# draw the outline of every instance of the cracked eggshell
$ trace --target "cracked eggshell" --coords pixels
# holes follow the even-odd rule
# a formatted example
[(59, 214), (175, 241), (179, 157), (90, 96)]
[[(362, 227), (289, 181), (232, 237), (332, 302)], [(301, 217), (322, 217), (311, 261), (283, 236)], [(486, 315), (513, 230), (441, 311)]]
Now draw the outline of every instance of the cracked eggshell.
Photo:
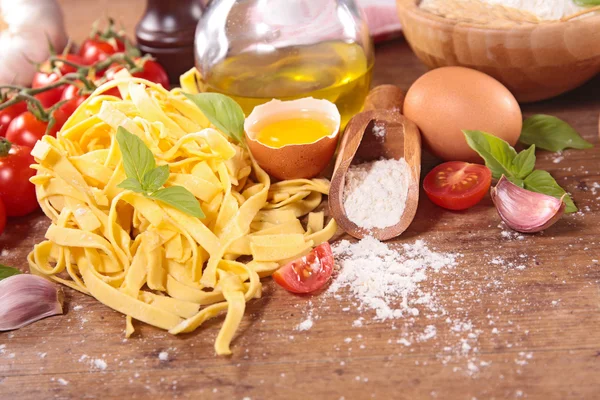
[[(271, 176), (281, 180), (312, 178), (318, 175), (326, 168), (334, 154), (338, 142), (341, 116), (334, 104), (326, 100), (320, 100), (309, 97), (296, 100), (286, 101), (274, 100), (254, 108), (251, 114), (245, 119), (244, 128), (248, 147), (257, 163)], [(287, 145), (277, 148), (271, 147), (260, 142), (256, 138), (262, 122), (284, 117), (294, 118), (307, 113), (321, 115), (325, 118), (333, 121), (331, 132), (328, 136), (323, 137), (310, 144), (295, 144)]]

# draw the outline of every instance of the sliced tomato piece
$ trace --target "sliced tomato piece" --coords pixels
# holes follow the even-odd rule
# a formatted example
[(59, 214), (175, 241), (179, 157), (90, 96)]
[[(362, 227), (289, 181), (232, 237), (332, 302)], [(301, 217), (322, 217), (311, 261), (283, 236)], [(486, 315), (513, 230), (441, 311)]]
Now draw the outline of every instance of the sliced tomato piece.
[(329, 243), (325, 242), (314, 249), (307, 255), (291, 262), (278, 269), (273, 275), (273, 279), (281, 286), (287, 290), (294, 293), (309, 293), (322, 288), (332, 275), (334, 262), (332, 251)]
[(458, 161), (454, 161), (441, 164), (428, 173), (424, 180), (423, 185), (424, 191), (433, 203), (441, 207), (452, 210), (463, 210), (471, 207), (480, 202), (489, 190), (492, 176), (490, 171), (486, 166)]

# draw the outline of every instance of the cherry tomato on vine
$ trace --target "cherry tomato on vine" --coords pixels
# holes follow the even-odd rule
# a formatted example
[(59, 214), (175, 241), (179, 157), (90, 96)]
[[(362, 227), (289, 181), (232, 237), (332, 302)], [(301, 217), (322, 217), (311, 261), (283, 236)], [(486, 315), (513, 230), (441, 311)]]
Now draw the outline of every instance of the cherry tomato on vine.
[(98, 35), (96, 35), (92, 38), (86, 39), (82, 44), (79, 51), (79, 56), (81, 56), (86, 64), (90, 65), (103, 60), (115, 53), (124, 52), (125, 50), (125, 46), (123, 41), (115, 38), (114, 41), (110, 40), (104, 40)]
[(491, 172), (486, 166), (457, 161), (442, 163), (428, 173), (424, 180), (423, 185), (424, 191), (433, 203), (441, 207), (452, 210), (463, 210), (471, 207), (480, 202), (489, 190), (491, 183)]
[(90, 95), (81, 96), (72, 98), (63, 103), (55, 113), (56, 123), (55, 127), (52, 129), (56, 128), (56, 131), (60, 130), (69, 117), (72, 115), (79, 106)]
[[(34, 76), (32, 84), (32, 88), (39, 88), (53, 83), (59, 80), (65, 74), (78, 71), (75, 67), (65, 64), (61, 64), (56, 69), (51, 69), (49, 62), (45, 62), (39, 69)], [(55, 104), (60, 100), (62, 94), (66, 87), (65, 85), (34, 95), (41, 102), (44, 107), (50, 107)], [(81, 65), (85, 64), (83, 59), (80, 56), (71, 54), (67, 54), (66, 56), (57, 56), (59, 57)]]
[(60, 108), (65, 108), (70, 109), (74, 104), (74, 108), (67, 114), (70, 116), (80, 104), (84, 102), (89, 96), (89, 94), (81, 94), (81, 88), (75, 85), (68, 85), (61, 96), (61, 100), (73, 100), (69, 106), (64, 105)]
[(0, 139), (0, 198), (5, 206), (6, 216), (10, 217), (27, 215), (39, 207), (36, 196), (35, 187), (29, 180), (36, 172), (29, 166), (35, 163), (34, 157), (30, 155), (32, 148), (11, 143), (5, 139)]
[(4, 230), (6, 223), (6, 212), (5, 207), (3, 202), (0, 197), (0, 236), (1, 236)]
[(12, 120), (27, 110), (27, 106), (25, 101), (21, 101), (4, 109), (0, 111), (0, 137), (5, 137), (9, 126)]
[[(36, 142), (42, 138), (46, 133), (49, 122), (40, 120), (30, 111), (26, 111), (14, 119), (10, 124), (5, 137), (11, 142), (23, 146), (34, 147)], [(67, 114), (69, 101), (54, 111), (53, 115), (56, 121), (48, 133), (55, 137), (57, 133), (71, 114)], [(72, 113), (76, 107), (70, 112)]]
[[(157, 62), (153, 60), (144, 60), (139, 58), (133, 61), (143, 70), (131, 74), (135, 77), (141, 78), (161, 85), (166, 89), (170, 89), (170, 85), (168, 75), (162, 66)], [(116, 73), (125, 67), (121, 64), (113, 64), (106, 72), (105, 77), (106, 75), (107, 80), (113, 80)]]
[(334, 260), (331, 248), (329, 243), (325, 242), (314, 249), (307, 255), (291, 262), (278, 269), (273, 275), (274, 281), (287, 290), (294, 293), (309, 293), (319, 289), (324, 286), (331, 276), (333, 271)]

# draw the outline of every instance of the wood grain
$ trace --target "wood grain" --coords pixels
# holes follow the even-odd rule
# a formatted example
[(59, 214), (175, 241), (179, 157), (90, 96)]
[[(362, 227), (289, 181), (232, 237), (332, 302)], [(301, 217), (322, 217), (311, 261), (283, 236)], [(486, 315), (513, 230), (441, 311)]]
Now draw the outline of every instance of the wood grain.
[[(393, 85), (381, 85), (372, 89), (365, 100), (365, 111), (354, 116), (347, 126), (339, 148), (331, 181), (329, 200), (330, 213), (335, 219), (341, 229), (356, 238), (360, 239), (366, 236), (370, 235), (380, 240), (388, 240), (396, 237), (406, 230), (413, 220), (418, 206), (419, 198), (419, 186), (421, 166), (421, 139), (419, 130), (415, 124), (400, 114), (403, 97), (401, 90)], [(357, 164), (382, 159), (405, 159), (409, 167), (409, 182), (405, 210), (400, 219), (397, 223), (385, 228), (373, 228), (369, 230), (360, 227), (348, 218), (343, 202), (343, 197), (347, 172), (351, 164)], [(373, 124), (380, 124), (386, 132), (384, 138), (378, 138), (374, 133)]]
[(600, 14), (565, 22), (551, 22), (510, 27), (488, 27), (444, 18), (424, 11), (417, 6), (418, 0), (397, 0), (398, 11), (405, 35), (417, 56), (431, 68), (453, 65), (458, 65), (480, 70), (494, 77), (506, 85), (520, 102), (536, 101), (553, 97), (579, 86), (600, 72)]
[[(235, 399), (402, 399), (597, 399), (600, 392), (600, 268), (593, 260), (600, 260), (600, 202), (593, 184), (600, 183), (600, 161), (598, 131), (600, 81), (599, 77), (581, 88), (557, 99), (523, 106), (525, 115), (545, 112), (566, 120), (597, 147), (585, 151), (569, 150), (560, 157), (547, 152), (538, 151), (538, 167), (550, 171), (571, 194), (583, 213), (567, 216), (548, 231), (519, 240), (503, 236), (498, 217), (488, 198), (468, 212), (454, 213), (435, 208), (422, 194), (415, 221), (397, 242), (402, 243), (423, 239), (438, 250), (461, 252), (460, 265), (423, 283), (423, 291), (435, 291), (449, 318), (468, 320), (481, 332), (476, 340), (477, 356), (444, 355), (462, 339), (442, 318), (413, 317), (384, 322), (373, 321), (370, 311), (359, 312), (348, 300), (338, 300), (324, 295), (303, 297), (289, 295), (266, 279), (264, 297), (250, 303), (230, 357), (215, 357), (213, 345), (220, 321), (212, 321), (195, 333), (176, 337), (149, 326), (137, 323), (138, 334), (124, 341), (124, 317), (88, 297), (67, 289), (66, 315), (47, 319), (15, 332), (0, 334), (0, 399), (166, 399), (170, 398)], [(378, 46), (373, 84), (392, 83), (404, 89), (427, 69), (412, 53), (403, 39)], [(40, 212), (25, 218), (11, 220), (6, 232), (0, 237), (1, 262), (27, 270), (25, 257), (34, 244), (42, 240), (48, 221)], [(404, 334), (422, 333), (429, 324), (437, 328), (437, 336), (424, 342), (414, 341), (410, 347), (395, 342)], [(488, 263), (489, 258), (497, 256), (526, 265), (523, 270)], [(308, 331), (294, 330), (307, 316), (312, 309), (315, 325)], [(474, 374), (467, 373), (469, 359), (490, 364)], [(106, 360), (105, 371), (92, 366), (90, 359)], [(436, 160), (427, 155), (423, 168), (426, 173)], [(139, 2), (113, 0), (125, 9)], [(364, 327), (353, 327), (353, 321), (364, 316)], [(133, 26), (137, 16), (132, 12), (126, 23)], [(168, 361), (161, 361), (157, 355), (168, 351)], [(83, 2), (95, 10), (94, 2)]]

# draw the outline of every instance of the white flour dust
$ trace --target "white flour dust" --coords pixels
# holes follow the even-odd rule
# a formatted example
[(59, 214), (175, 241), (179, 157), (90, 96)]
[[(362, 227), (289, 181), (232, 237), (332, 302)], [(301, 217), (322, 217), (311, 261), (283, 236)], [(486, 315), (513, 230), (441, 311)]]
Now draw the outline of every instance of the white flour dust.
[(420, 289), (419, 283), (426, 280), (429, 272), (436, 272), (445, 267), (451, 267), (456, 265), (456, 255), (448, 253), (441, 253), (432, 251), (423, 240), (418, 240), (413, 244), (404, 244), (397, 251), (372, 237), (367, 237), (356, 243), (351, 243), (345, 240), (335, 244), (332, 249), (340, 268), (328, 291), (339, 297), (342, 288), (348, 288), (351, 296), (359, 302), (361, 308), (372, 309), (376, 314), (376, 319), (385, 320), (391, 318), (399, 318), (407, 315), (414, 316), (419, 314), (418, 306), (435, 307), (434, 299)]
[(404, 211), (408, 192), (409, 176), (410, 172), (409, 166), (402, 157), (400, 160), (389, 159), (350, 166), (346, 176), (344, 192), (344, 207), (348, 218), (360, 227), (367, 229), (388, 227), (398, 223)]

